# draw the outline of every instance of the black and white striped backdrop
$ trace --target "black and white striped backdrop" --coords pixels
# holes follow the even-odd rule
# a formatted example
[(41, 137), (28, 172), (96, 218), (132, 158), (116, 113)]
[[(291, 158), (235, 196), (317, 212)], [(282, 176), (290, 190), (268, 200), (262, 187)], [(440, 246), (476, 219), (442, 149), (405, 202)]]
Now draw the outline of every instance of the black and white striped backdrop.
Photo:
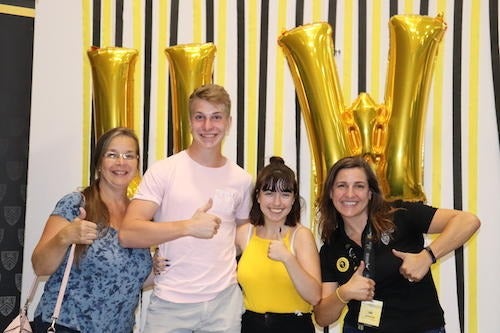
[[(233, 99), (233, 126), (224, 146), (225, 153), (254, 175), (274, 155), (281, 155), (299, 175), (302, 195), (306, 200), (305, 223), (310, 224), (313, 187), (312, 160), (307, 134), (289, 69), (276, 39), (285, 31), (311, 22), (327, 22), (332, 26), (335, 49), (334, 61), (338, 72), (344, 101), (350, 105), (361, 92), (368, 92), (377, 103), (383, 103), (388, 59), (389, 37), (388, 20), (395, 14), (442, 15), (448, 27), (438, 53), (431, 86), (424, 132), (424, 190), (429, 203), (438, 206), (470, 210), (478, 214), (482, 221), (481, 231), (462, 249), (442, 260), (433, 270), (445, 312), (448, 332), (494, 332), (500, 325), (495, 302), (500, 297), (500, 267), (494, 258), (500, 251), (499, 195), (500, 181), (499, 116), (500, 105), (499, 10), (497, 0), (454, 1), (450, 0), (263, 0), (259, 1), (227, 0), (77, 0), (36, 1), (32, 102), (28, 180), (23, 297), (29, 287), (31, 267), (29, 258), (47, 216), (60, 196), (87, 182), (91, 136), (92, 82), (86, 51), (92, 45), (100, 47), (114, 46), (138, 49), (139, 54), (134, 77), (134, 113), (138, 121), (134, 128), (140, 136), (144, 152), (143, 167), (173, 152), (171, 93), (169, 86), (169, 65), (164, 51), (166, 47), (180, 44), (213, 42), (217, 49), (214, 64), (213, 82), (226, 86)], [(338, 332), (340, 327), (334, 326), (331, 331)]]

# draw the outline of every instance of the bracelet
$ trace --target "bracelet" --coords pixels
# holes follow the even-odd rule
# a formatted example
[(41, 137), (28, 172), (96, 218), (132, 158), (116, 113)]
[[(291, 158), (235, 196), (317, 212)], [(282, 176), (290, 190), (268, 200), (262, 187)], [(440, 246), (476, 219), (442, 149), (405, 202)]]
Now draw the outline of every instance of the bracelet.
[(346, 301), (340, 296), (339, 291), (340, 287), (339, 287), (335, 289), (335, 292), (338, 299), (344, 304), (348, 304), (348, 302)]
[(428, 246), (424, 248), (430, 256), (432, 260), (433, 265), (435, 262), (436, 264), (437, 259), (434, 254), (431, 248), (429, 247), (431, 246)]

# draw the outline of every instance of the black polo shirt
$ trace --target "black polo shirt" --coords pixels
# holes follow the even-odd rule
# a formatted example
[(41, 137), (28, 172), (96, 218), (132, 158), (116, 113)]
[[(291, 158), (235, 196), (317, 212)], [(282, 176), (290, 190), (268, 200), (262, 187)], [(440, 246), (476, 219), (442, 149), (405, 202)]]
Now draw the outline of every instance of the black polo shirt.
[[(398, 201), (393, 203), (394, 207), (403, 208), (395, 211), (394, 218), (395, 230), (385, 239), (386, 245), (381, 240), (374, 244), (375, 262), (374, 280), (376, 284), (374, 299), (383, 301), (382, 314), (379, 329), (373, 332), (396, 333), (406, 333), (419, 332), (444, 326), (444, 317), (435, 286), (430, 270), (420, 282), (410, 282), (400, 274), (399, 269), (402, 261), (393, 255), (392, 248), (404, 252), (419, 253), (424, 247), (424, 236), (437, 209), (421, 203), (415, 203)], [(339, 227), (333, 234), (330, 242), (322, 246), (320, 252), (322, 276), (322, 282), (336, 282), (340, 285), (345, 284), (350, 278), (358, 266), (363, 257), (363, 249), (345, 235), (343, 222)], [(349, 302), (345, 322), (355, 327), (357, 326), (360, 302), (353, 300)]]

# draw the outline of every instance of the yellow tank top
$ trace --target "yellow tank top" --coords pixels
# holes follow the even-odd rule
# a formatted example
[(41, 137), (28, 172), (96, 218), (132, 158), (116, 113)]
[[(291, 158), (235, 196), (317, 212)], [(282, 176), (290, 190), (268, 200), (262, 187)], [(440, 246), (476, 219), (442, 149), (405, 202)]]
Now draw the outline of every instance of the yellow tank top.
[[(312, 306), (302, 298), (295, 288), (290, 278), (285, 266), (282, 262), (273, 260), (267, 256), (270, 240), (261, 238), (256, 235), (255, 228), (251, 227), (253, 229), (251, 236), (238, 264), (237, 277), (243, 291), (244, 303), (246, 309), (258, 313), (272, 312), (279, 313), (292, 313), (297, 312), (307, 313), (312, 311)], [(286, 246), (290, 249), (290, 232), (282, 239)]]

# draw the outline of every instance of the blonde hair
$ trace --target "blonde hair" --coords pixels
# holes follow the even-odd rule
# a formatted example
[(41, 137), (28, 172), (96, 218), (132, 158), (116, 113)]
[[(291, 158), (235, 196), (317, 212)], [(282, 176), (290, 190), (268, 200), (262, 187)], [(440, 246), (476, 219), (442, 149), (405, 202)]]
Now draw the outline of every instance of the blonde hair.
[(231, 103), (230, 97), (228, 93), (225, 88), (219, 85), (215, 84), (206, 84), (195, 89), (189, 98), (189, 109), (191, 113), (192, 104), (194, 100), (199, 99), (204, 100), (214, 105), (223, 106), (223, 110), (228, 116), (230, 115)]

